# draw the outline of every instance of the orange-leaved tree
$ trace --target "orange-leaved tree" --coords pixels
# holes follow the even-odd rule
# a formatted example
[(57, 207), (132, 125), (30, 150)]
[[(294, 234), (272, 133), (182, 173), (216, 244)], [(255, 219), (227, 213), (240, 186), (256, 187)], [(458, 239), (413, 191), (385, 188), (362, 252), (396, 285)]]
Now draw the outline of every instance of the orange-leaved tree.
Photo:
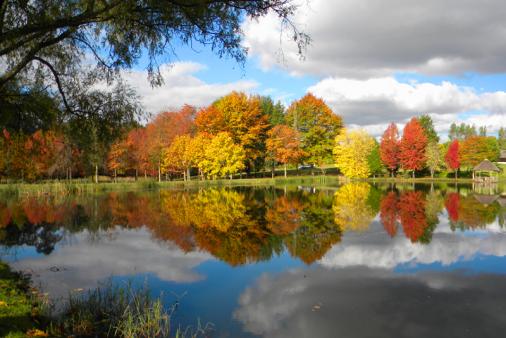
[(421, 169), (425, 166), (426, 158), (426, 148), (428, 140), (422, 127), (417, 118), (413, 118), (405, 125), (400, 143), (399, 150), (399, 155), (400, 163), (403, 169), (412, 171), (413, 179), (415, 176), (415, 171)]
[(391, 123), (387, 128), (382, 136), (380, 146), (380, 155), (382, 163), (384, 164), (391, 173), (392, 178), (394, 173), (399, 167), (399, 135), (397, 127), (395, 123)]
[(284, 165), (284, 176), (287, 177), (287, 164), (293, 164), (297, 165), (306, 154), (301, 148), (300, 133), (286, 125), (277, 125), (268, 132), (268, 138), (266, 142), (267, 152), (272, 159)]
[(158, 180), (161, 181), (161, 167), (165, 149), (168, 148), (176, 136), (192, 133), (194, 122), (195, 109), (191, 106), (185, 105), (182, 109), (177, 112), (166, 112), (158, 114), (146, 127), (147, 144), (146, 145), (147, 156), (152, 167), (156, 169), (158, 176)]
[(195, 121), (198, 131), (207, 133), (212, 135), (216, 135), (221, 132), (226, 132), (232, 139), (234, 143), (242, 147), (245, 153), (245, 162), (246, 170), (250, 170), (254, 167), (259, 168), (263, 165), (265, 150), (265, 141), (267, 137), (267, 131), (269, 127), (268, 116), (264, 114), (261, 108), (259, 97), (252, 96), (248, 97), (245, 93), (233, 92), (215, 101), (211, 106), (200, 111), (197, 115)]

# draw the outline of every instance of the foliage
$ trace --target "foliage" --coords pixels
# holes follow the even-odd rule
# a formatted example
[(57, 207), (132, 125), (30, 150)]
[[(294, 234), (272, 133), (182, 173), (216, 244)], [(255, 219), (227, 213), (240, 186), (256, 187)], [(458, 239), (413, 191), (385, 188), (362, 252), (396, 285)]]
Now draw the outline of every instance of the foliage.
[(385, 230), (391, 238), (395, 237), (397, 233), (398, 229), (398, 223), (399, 219), (398, 210), (398, 198), (396, 192), (390, 190), (382, 199), (380, 205), (380, 219), (383, 226)]
[(426, 200), (425, 200), (421, 191), (409, 191), (401, 194), (398, 205), (399, 211), (400, 222), (403, 228), (405, 235), (413, 242), (417, 242), (424, 237), (425, 232), (429, 225), (428, 225), (425, 213)]
[[(277, 125), (268, 132), (268, 137), (266, 144), (267, 151), (275, 161), (284, 164), (295, 164), (299, 163), (305, 155), (304, 151), (301, 148), (299, 132), (285, 125)], [(285, 177), (286, 175), (286, 169), (285, 171)]]
[[(6, 97), (9, 91), (21, 96), (27, 96), (23, 105), (17, 112), (25, 114), (24, 118), (30, 119), (32, 113), (39, 115), (37, 111), (26, 107), (30, 99), (41, 95), (54, 98), (62, 108), (57, 112), (62, 120), (94, 111), (83, 108), (82, 101), (88, 101), (95, 95), (89, 91), (103, 83), (120, 82), (120, 70), (130, 68), (143, 58), (146, 58), (146, 68), (151, 85), (163, 83), (158, 67), (160, 57), (170, 55), (175, 42), (188, 45), (195, 43), (207, 45), (220, 57), (230, 57), (241, 63), (245, 61), (247, 49), (242, 46), (241, 24), (245, 17), (258, 18), (272, 12), (279, 18), (283, 26), (291, 30), (301, 56), (310, 39), (290, 21), (296, 7), (290, 1), (280, 0), (250, 1), (238, 0), (225, 2), (219, 1), (163, 2), (139, 0), (111, 1), (85, 0), (70, 1), (58, 0), (35, 0), (28, 3), (23, 0), (2, 1), (0, 20), (2, 31), (0, 38), (0, 57), (7, 62), (0, 73), (0, 98)], [(108, 115), (112, 118), (115, 113), (110, 111)], [(85, 117), (94, 119), (91, 114)], [(103, 94), (107, 90), (99, 89)], [(120, 101), (112, 97), (112, 101)]]
[(331, 160), (334, 140), (340, 131), (343, 125), (341, 117), (335, 114), (325, 103), (322, 99), (317, 98), (313, 95), (309, 93), (299, 100), (292, 103), (288, 109), (285, 117), (286, 123), (302, 134), (302, 148), (306, 153), (308, 162), (322, 167), (323, 164)]
[(375, 175), (380, 174), (383, 170), (383, 165), (381, 159), (380, 148), (378, 143), (374, 138), (374, 145), (367, 158), (370, 174)]
[(457, 140), (453, 140), (450, 144), (446, 153), (445, 158), (445, 162), (448, 168), (455, 171), (456, 172), (460, 167), (460, 162), (459, 141)]
[(211, 106), (200, 111), (197, 115), (195, 121), (198, 131), (214, 135), (223, 132), (228, 133), (234, 142), (242, 147), (245, 153), (245, 166), (249, 170), (256, 166), (259, 167), (262, 162), (265, 151), (265, 142), (269, 125), (267, 116), (261, 111), (260, 100), (258, 97), (249, 97), (243, 93), (233, 92), (214, 102)]
[(285, 108), (280, 101), (274, 103), (271, 97), (267, 96), (260, 96), (260, 103), (261, 109), (264, 114), (268, 116), (268, 120), (271, 126), (276, 126), (285, 123), (285, 118), (284, 116)]
[(232, 137), (225, 132), (221, 132), (212, 138), (205, 149), (205, 158), (200, 165), (204, 174), (213, 178), (230, 176), (245, 168), (244, 163), (246, 156), (242, 147), (234, 143)]
[(194, 158), (194, 154), (191, 149), (192, 145), (192, 139), (189, 135), (185, 134), (184, 135), (176, 136), (169, 147), (165, 149), (164, 156), (162, 163), (162, 170), (172, 172), (182, 172), (185, 178), (192, 165), (195, 165)]
[(498, 140), (499, 148), (502, 149), (506, 149), (506, 130), (504, 127), (500, 127), (498, 133)]
[(336, 165), (346, 177), (361, 178), (366, 178), (371, 174), (368, 160), (369, 156), (375, 145), (374, 139), (363, 130), (348, 131), (344, 128), (339, 135), (335, 139), (335, 146), (333, 151), (335, 157)]
[(412, 170), (414, 176), (414, 171), (422, 169), (425, 165), (426, 159), (425, 149), (427, 144), (427, 138), (425, 135), (424, 131), (419, 122), (416, 118), (413, 118), (405, 125), (399, 147), (399, 157), (402, 168), (406, 170)]
[(485, 159), (492, 161), (497, 161), (499, 154), (499, 149), (498, 144), (496, 138), (492, 137), (478, 136), (471, 136), (466, 139), (460, 144), (459, 151), (459, 156), (461, 160), (461, 164), (464, 166), (475, 166)]
[(342, 231), (346, 231), (350, 230), (355, 231), (364, 231), (368, 229), (369, 225), (374, 217), (375, 213), (367, 202), (370, 192), (370, 184), (363, 182), (359, 182), (357, 183), (349, 183), (342, 186), (338, 189), (334, 195), (334, 202), (333, 209), (335, 216), (334, 222), (339, 226)]
[(396, 124), (391, 123), (387, 128), (382, 136), (380, 144), (380, 151), (381, 159), (386, 168), (391, 171), (392, 175), (398, 169), (399, 165), (399, 139), (398, 130)]
[(429, 143), (431, 142), (436, 144), (439, 143), (439, 137), (436, 132), (434, 126), (432, 118), (428, 114), (424, 114), (420, 116), (419, 121), (420, 124), (423, 129)]
[(477, 136), (476, 127), (473, 125), (468, 125), (464, 123), (462, 123), (459, 125), (452, 123), (450, 127), (449, 133), (449, 137), (450, 141), (457, 140), (461, 141), (473, 136)]
[(431, 173), (431, 177), (434, 177), (434, 172), (442, 169), (444, 164), (444, 160), (441, 147), (438, 143), (431, 141), (430, 140), (426, 147), (425, 153), (426, 161), (426, 165), (429, 169)]

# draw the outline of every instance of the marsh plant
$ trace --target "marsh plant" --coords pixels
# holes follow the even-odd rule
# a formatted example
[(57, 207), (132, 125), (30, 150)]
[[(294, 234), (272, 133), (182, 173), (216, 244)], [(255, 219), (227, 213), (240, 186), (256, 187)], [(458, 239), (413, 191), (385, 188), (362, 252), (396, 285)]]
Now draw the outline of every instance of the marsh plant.
[(53, 310), (49, 331), (58, 336), (101, 337), (125, 337), (129, 338), (168, 337), (196, 337), (203, 336), (211, 329), (210, 324), (203, 327), (199, 324), (195, 328), (188, 328), (184, 329), (171, 327), (171, 316), (176, 309), (178, 303), (174, 304), (167, 309), (163, 304), (160, 298), (151, 297), (149, 289), (145, 286), (136, 289), (129, 283), (125, 286), (116, 286), (110, 282), (87, 292), (72, 292), (62, 309)]

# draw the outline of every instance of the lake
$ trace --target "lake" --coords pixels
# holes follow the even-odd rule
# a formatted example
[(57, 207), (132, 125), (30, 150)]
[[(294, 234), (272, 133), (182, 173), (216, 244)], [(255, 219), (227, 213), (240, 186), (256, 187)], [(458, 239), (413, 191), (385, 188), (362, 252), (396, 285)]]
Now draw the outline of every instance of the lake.
[(155, 296), (161, 295), (166, 305), (179, 304), (173, 320), (182, 326), (213, 323), (212, 337), (501, 337), (506, 329), (506, 199), (495, 190), (475, 191), (471, 186), (379, 185), (357, 182), (336, 187), (320, 188), (296, 186), (248, 188), (218, 188), (111, 193), (69, 197), (0, 197), (0, 259), (6, 261), (15, 269), (31, 273), (35, 284), (54, 299), (63, 299), (71, 292), (93, 288), (105, 283), (147, 285)]

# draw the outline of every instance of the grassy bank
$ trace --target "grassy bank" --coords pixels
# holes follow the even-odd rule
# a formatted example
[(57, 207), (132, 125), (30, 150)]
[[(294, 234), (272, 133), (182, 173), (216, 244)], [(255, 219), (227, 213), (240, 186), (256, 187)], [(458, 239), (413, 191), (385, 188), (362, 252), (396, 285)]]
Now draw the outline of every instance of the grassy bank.
[[(98, 193), (110, 191), (134, 191), (167, 188), (219, 187), (226, 186), (259, 186), (292, 185), (335, 186), (348, 181), (355, 181), (336, 175), (307, 175), (305, 176), (287, 176), (289, 177), (278, 176), (274, 178), (269, 177), (261, 178), (244, 178), (209, 180), (199, 180), (196, 178), (186, 182), (179, 180), (158, 182), (154, 180), (144, 179), (137, 181), (119, 182), (115, 183), (111, 182), (101, 182), (97, 184), (83, 181), (77, 182), (67, 182), (61, 181), (34, 183), (22, 183), (0, 184), (0, 194), (9, 195), (63, 195), (86, 194)], [(361, 179), (360, 181), (365, 181), (379, 183), (450, 183), (468, 184), (472, 183), (472, 178), (460, 178), (456, 179), (449, 177), (419, 177), (415, 178), (407, 177), (378, 177), (376, 178)], [(498, 183), (505, 184), (506, 178), (501, 177)]]
[(37, 323), (38, 313), (38, 303), (30, 291), (29, 282), (27, 278), (17, 273), (12, 272), (5, 263), (0, 262), (0, 336), (5, 337), (25, 337), (30, 335), (34, 336), (38, 333), (43, 333), (37, 330), (38, 322)]
[(87, 292), (72, 292), (68, 298), (55, 306), (38, 296), (38, 292), (30, 287), (29, 279), (22, 275), (11, 271), (5, 263), (0, 262), (0, 336), (12, 338), (23, 337), (171, 337), (179, 338), (204, 336), (212, 330), (209, 324), (201, 328), (198, 321), (196, 326), (183, 329), (179, 327), (171, 327), (171, 317), (175, 306), (168, 309), (164, 306), (159, 298), (152, 298), (149, 290), (145, 287), (136, 289), (129, 285), (123, 287), (115, 286), (110, 282), (102, 286)]

